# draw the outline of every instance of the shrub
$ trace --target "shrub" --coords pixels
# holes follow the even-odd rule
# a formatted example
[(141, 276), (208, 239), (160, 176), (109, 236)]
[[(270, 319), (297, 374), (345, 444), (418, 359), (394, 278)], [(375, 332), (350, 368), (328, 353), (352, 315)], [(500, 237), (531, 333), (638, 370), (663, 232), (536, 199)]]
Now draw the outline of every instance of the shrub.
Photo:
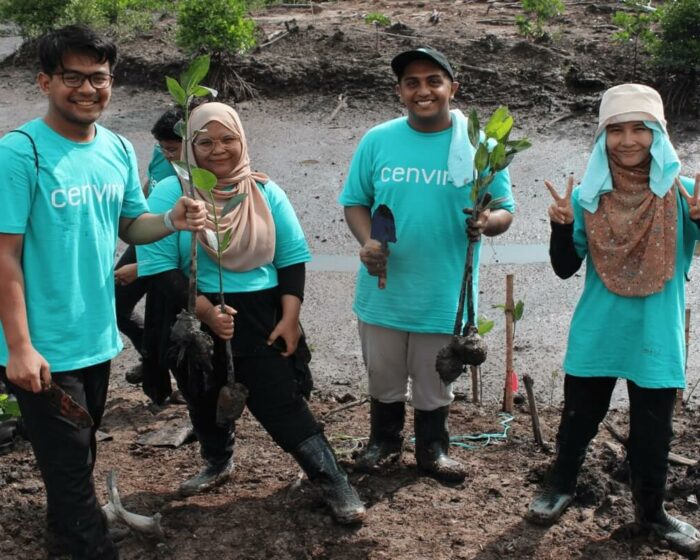
[(379, 26), (385, 27), (391, 24), (390, 18), (384, 14), (377, 12), (372, 12), (365, 15), (364, 22), (367, 24), (375, 24)]
[(635, 80), (637, 76), (638, 56), (641, 49), (649, 50), (650, 47), (656, 39), (656, 35), (651, 26), (658, 20), (658, 12), (647, 3), (637, 0), (624, 0), (624, 4), (632, 11), (619, 11), (614, 14), (611, 22), (621, 29), (613, 34), (613, 40), (619, 43), (626, 44), (631, 43), (633, 51), (633, 68), (632, 75)]
[(255, 25), (253, 21), (246, 17), (247, 3), (243, 0), (181, 0), (178, 15), (178, 42), (184, 48), (192, 52), (201, 51), (213, 53), (246, 51), (255, 46)]
[(698, 96), (698, 77), (700, 73), (700, 0), (670, 0), (659, 9), (659, 29), (658, 38), (651, 43), (651, 50), (654, 63), (663, 75), (661, 90), (664, 97), (668, 111), (672, 113), (682, 113), (688, 110), (698, 112), (698, 103), (695, 102)]
[(700, 69), (700, 0), (672, 0), (663, 5), (659, 10), (659, 33), (658, 40), (653, 42), (652, 47), (655, 63), (664, 70), (677, 71), (691, 71), (697, 73)]
[(32, 1), (24, 0), (0, 0), (0, 18), (10, 21), (18, 25), (22, 37), (26, 39), (37, 37), (53, 29), (57, 22), (63, 15), (70, 0), (36, 0)]
[(530, 16), (534, 16), (534, 23), (531, 17), (516, 16), (515, 21), (519, 31), (522, 35), (537, 39), (545, 37), (544, 24), (553, 18), (564, 13), (565, 7), (562, 0), (521, 0), (523, 10)]

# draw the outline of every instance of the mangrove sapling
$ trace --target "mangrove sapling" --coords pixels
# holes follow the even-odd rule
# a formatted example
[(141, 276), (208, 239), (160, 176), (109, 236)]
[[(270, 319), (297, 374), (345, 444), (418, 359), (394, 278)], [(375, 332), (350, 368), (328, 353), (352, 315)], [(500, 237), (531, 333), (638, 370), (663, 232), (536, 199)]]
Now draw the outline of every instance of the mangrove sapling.
[[(227, 376), (225, 385), (220, 389), (217, 402), (216, 419), (217, 424), (223, 427), (231, 425), (240, 417), (245, 407), (248, 395), (248, 389), (243, 385), (235, 381), (235, 374), (232, 351), (230, 342), (226, 341), (225, 345), (226, 357), (226, 368)], [(230, 212), (246, 198), (246, 193), (237, 194), (227, 201), (219, 217), (217, 213), (212, 189), (216, 186), (216, 177), (212, 176), (215, 180), (207, 190), (211, 205), (216, 237), (216, 250), (219, 286), (219, 299), (221, 311), (225, 313), (225, 305), (223, 285), (223, 278), (222, 255), (230, 245), (233, 233), (233, 229), (228, 229), (222, 237), (218, 220)]]
[[(210, 336), (202, 331), (195, 313), (195, 308), (197, 293), (197, 235), (192, 235), (190, 251), (190, 267), (187, 308), (180, 312), (172, 328), (170, 337), (175, 346), (178, 365), (186, 358), (190, 375), (194, 373), (193, 365), (196, 364), (203, 375), (205, 388), (209, 385), (210, 374), (213, 368), (212, 363), (213, 341)], [(187, 146), (197, 132), (189, 130), (189, 116), (191, 103), (197, 98), (217, 95), (216, 91), (200, 84), (208, 72), (210, 61), (208, 54), (196, 58), (181, 76), (179, 82), (173, 78), (166, 77), (167, 87), (173, 99), (183, 110), (184, 118), (174, 126), (175, 131), (183, 140), (183, 146)], [(193, 199), (197, 198), (195, 188), (202, 188), (211, 183), (211, 177), (216, 184), (216, 177), (206, 170), (194, 167), (189, 160), (188, 151), (183, 149), (185, 160), (172, 162), (179, 178), (186, 184), (189, 196)]]
[[(444, 383), (450, 383), (457, 379), (467, 365), (477, 366), (485, 361), (487, 353), (486, 345), (479, 334), (474, 311), (473, 290), (473, 256), (475, 247), (481, 239), (481, 233), (473, 233), (473, 226), (484, 212), (498, 206), (503, 199), (494, 199), (487, 190), (497, 173), (507, 167), (513, 160), (516, 154), (530, 147), (530, 142), (525, 139), (514, 141), (508, 140), (514, 121), (507, 107), (501, 106), (493, 113), (483, 131), (480, 130), (478, 116), (475, 110), (471, 111), (468, 121), (468, 132), (469, 140), (474, 150), (474, 179), (471, 184), (471, 194), (472, 208), (465, 208), (464, 213), (468, 215), (466, 222), (466, 229), (468, 240), (464, 271), (452, 340), (439, 351), (436, 360), (436, 369)], [(463, 329), (465, 299), (467, 307), (467, 319)]]

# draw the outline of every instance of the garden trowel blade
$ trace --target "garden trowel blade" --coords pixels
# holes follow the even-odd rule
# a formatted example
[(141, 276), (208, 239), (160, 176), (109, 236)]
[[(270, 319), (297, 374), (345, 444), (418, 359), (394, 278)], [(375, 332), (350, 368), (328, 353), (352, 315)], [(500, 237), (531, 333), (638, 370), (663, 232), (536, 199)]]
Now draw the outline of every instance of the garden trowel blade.
[(43, 385), (42, 393), (51, 407), (64, 419), (76, 428), (81, 429), (92, 427), (94, 423), (88, 411), (79, 404), (66, 392), (58, 385), (52, 381), (49, 385)]
[(394, 215), (387, 205), (381, 204), (376, 209), (371, 218), (371, 238), (381, 242), (384, 247), (387, 242), (396, 242), (396, 233)]

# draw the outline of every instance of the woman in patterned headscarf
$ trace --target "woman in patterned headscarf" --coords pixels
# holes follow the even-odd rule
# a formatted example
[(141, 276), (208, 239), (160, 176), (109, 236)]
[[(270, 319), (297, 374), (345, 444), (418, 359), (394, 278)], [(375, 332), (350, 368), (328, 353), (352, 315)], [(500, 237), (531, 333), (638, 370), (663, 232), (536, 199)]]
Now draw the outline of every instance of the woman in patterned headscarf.
[(608, 409), (612, 392), (618, 378), (626, 379), (630, 403), (630, 432), (627, 447), (637, 522), (650, 529), (684, 552), (700, 551), (700, 534), (691, 525), (667, 515), (663, 505), (676, 390), (685, 387), (685, 357), (684, 338), (685, 280), (700, 233), (699, 173), (694, 182), (679, 175), (681, 165), (667, 134), (662, 102), (656, 90), (639, 84), (626, 84), (607, 89), (602, 99), (595, 142), (584, 177), (575, 190), (570, 176), (565, 196), (560, 196), (549, 181), (544, 182), (555, 200), (549, 208), (552, 230), (549, 252), (555, 273), (563, 279), (572, 276), (587, 260), (584, 290), (573, 315), (565, 360), (565, 403), (557, 438), (558, 452), (543, 492), (531, 503), (527, 516), (530, 521), (547, 525), (555, 522), (574, 498), (577, 477), (588, 447)]
[[(217, 395), (227, 379), (226, 345), (230, 345), (234, 360), (236, 380), (248, 389), (247, 407), (280, 447), (293, 455), (310, 479), (318, 484), (335, 519), (342, 524), (362, 521), (365, 509), (303, 398), (310, 392), (307, 363), (308, 349), (303, 341), (299, 320), (305, 280), (305, 263), (310, 260), (309, 249), (297, 217), (284, 191), (265, 175), (251, 170), (245, 134), (238, 115), (230, 106), (220, 103), (205, 103), (192, 111), (189, 125), (196, 135), (185, 147), (191, 162), (217, 176), (212, 202), (207, 191), (194, 193), (206, 203), (208, 215), (207, 224), (199, 239), (197, 288), (201, 291), (196, 300), (196, 314), (214, 340), (214, 377), (203, 382), (186, 367), (173, 367), (178, 385), (187, 401), (193, 426), (206, 464), (201, 472), (181, 485), (180, 491), (186, 495), (202, 492), (226, 481), (233, 469), (233, 427), (222, 427), (216, 424)], [(165, 241), (138, 248), (139, 275), (153, 275), (154, 284), (182, 307), (186, 307), (191, 235), (171, 235)], [(190, 190), (175, 177), (162, 180), (149, 199), (150, 208), (171, 208), (173, 199)], [(231, 239), (221, 258), (225, 311), (219, 305), (219, 271), (217, 265), (217, 244), (219, 239)], [(247, 196), (229, 213), (222, 212), (228, 200), (239, 194)], [(218, 237), (214, 223), (215, 210), (219, 227)]]

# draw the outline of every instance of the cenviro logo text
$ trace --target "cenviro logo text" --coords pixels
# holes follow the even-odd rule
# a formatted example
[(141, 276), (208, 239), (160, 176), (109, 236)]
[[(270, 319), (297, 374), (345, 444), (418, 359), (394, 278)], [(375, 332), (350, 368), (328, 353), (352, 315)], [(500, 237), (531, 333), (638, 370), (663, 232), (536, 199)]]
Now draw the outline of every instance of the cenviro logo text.
[(96, 201), (98, 204), (104, 201), (109, 202), (116, 200), (120, 198), (124, 189), (123, 184), (107, 183), (100, 187), (97, 185), (86, 185), (54, 189), (51, 193), (51, 203), (54, 208), (63, 208), (69, 206), (77, 206), (91, 204)]
[(448, 171), (437, 169), (428, 170), (421, 168), (385, 167), (381, 169), (380, 176), (381, 182), (426, 184), (445, 185), (450, 181)]

